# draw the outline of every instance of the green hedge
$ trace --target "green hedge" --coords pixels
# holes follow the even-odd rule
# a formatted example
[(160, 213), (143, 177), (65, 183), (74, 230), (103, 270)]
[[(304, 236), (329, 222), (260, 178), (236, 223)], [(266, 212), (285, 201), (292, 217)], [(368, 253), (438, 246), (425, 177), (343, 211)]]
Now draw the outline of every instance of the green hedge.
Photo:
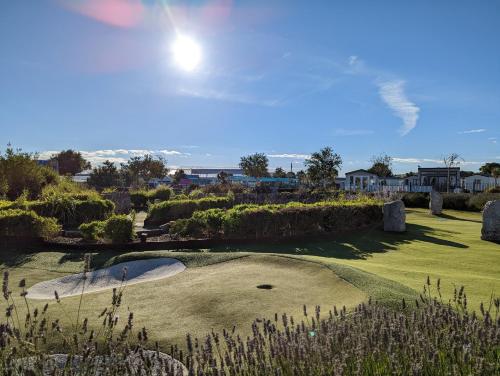
[(199, 211), (216, 208), (229, 208), (233, 206), (234, 201), (229, 197), (207, 197), (202, 199), (192, 200), (174, 200), (162, 202), (151, 206), (147, 217), (144, 224), (151, 225), (160, 225), (177, 219), (188, 218), (192, 216), (194, 212)]
[(110, 200), (98, 199), (79, 200), (68, 197), (60, 197), (45, 201), (33, 201), (27, 203), (27, 208), (33, 210), (38, 214), (45, 217), (55, 217), (64, 227), (76, 227), (83, 223), (98, 220), (104, 220), (110, 217), (114, 211), (114, 204)]
[(83, 238), (88, 241), (93, 241), (105, 238), (110, 240), (114, 243), (125, 243), (133, 240), (134, 236), (133, 222), (132, 219), (125, 215), (115, 215), (104, 221), (95, 221), (88, 223), (80, 224), (79, 229), (82, 233)]
[[(470, 211), (482, 211), (487, 201), (496, 200), (500, 199), (500, 194), (496, 193), (480, 193), (476, 194), (464, 193), (443, 193), (443, 208), (448, 209)], [(406, 193), (401, 197), (406, 207), (429, 208), (429, 193)]]
[(40, 237), (49, 238), (55, 236), (60, 232), (61, 228), (60, 226), (54, 218), (45, 218), (40, 216), (33, 211), (29, 210), (15, 209), (6, 209), (0, 211), (0, 236), (33, 237)]
[(170, 229), (170, 234), (186, 237), (206, 237), (221, 236), (227, 238), (255, 239), (268, 238), (281, 238), (319, 235), (352, 230), (381, 223), (382, 217), (381, 202), (364, 198), (359, 200), (322, 202), (311, 204), (292, 203), (283, 205), (238, 205), (228, 210), (217, 209), (195, 212), (191, 218), (176, 220)]
[(148, 203), (152, 203), (156, 200), (163, 201), (168, 201), (174, 194), (173, 190), (169, 187), (161, 186), (153, 190), (145, 190), (135, 191), (130, 193), (131, 202), (135, 209), (142, 209), (146, 207)]

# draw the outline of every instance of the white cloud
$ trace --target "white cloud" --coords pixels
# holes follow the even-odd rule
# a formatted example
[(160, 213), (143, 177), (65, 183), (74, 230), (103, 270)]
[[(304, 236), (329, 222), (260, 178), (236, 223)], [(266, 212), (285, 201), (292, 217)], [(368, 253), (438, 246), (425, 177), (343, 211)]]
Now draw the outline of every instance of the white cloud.
[[(422, 164), (422, 165), (426, 163), (439, 164), (443, 165), (444, 163), (445, 162), (441, 159), (423, 158), (402, 158), (394, 157), (392, 161), (396, 163), (409, 164)], [(460, 161), (460, 165), (478, 165), (483, 164), (486, 162), (478, 161)]]
[(460, 134), (468, 134), (477, 133), (481, 133), (486, 131), (486, 129), (482, 129), (482, 128), (480, 129), (474, 129), (463, 131), (457, 132)]
[(354, 136), (367, 135), (374, 134), (374, 131), (372, 130), (356, 129), (337, 129), (336, 131), (335, 129), (335, 134), (342, 136)]
[(256, 98), (248, 95), (232, 93), (228, 92), (209, 89), (198, 89), (194, 90), (181, 88), (178, 92), (180, 95), (197, 98), (214, 100), (237, 103), (259, 105), (269, 107), (274, 107), (279, 105), (280, 101), (276, 99), (265, 100)]
[(419, 115), (420, 108), (408, 99), (404, 91), (405, 82), (401, 80), (394, 80), (392, 81), (387, 81), (379, 83), (379, 93), (383, 101), (394, 111), (395, 115), (399, 117), (403, 120), (403, 124), (399, 131), (403, 137), (416, 127), (417, 122)]
[[(104, 161), (108, 160), (115, 163), (125, 163), (132, 157), (141, 157), (148, 154), (159, 156), (169, 156), (186, 157), (192, 155), (189, 153), (185, 153), (174, 150), (166, 150), (130, 149), (102, 149), (104, 150), (84, 151), (80, 151), (83, 157), (94, 165), (102, 164)], [(49, 159), (60, 151), (45, 151), (39, 153), (39, 159)]]
[(267, 156), (270, 158), (279, 158), (298, 159), (307, 159), (311, 156), (309, 154), (289, 153), (286, 153), (282, 154), (268, 154)]

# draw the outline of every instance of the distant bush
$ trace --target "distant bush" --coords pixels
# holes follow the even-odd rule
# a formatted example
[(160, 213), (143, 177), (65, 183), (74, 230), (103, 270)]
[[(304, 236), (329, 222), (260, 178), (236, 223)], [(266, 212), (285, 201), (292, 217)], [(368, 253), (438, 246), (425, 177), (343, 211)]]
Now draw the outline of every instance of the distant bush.
[(500, 200), (500, 194), (498, 193), (479, 193), (481, 194), (477, 194), (471, 195), (471, 196), (468, 203), (468, 210), (475, 211), (482, 211), (484, 208), (485, 204), (489, 201), (496, 200)]
[(238, 205), (228, 210), (214, 209), (195, 212), (191, 218), (177, 221), (170, 229), (171, 234), (182, 236), (198, 237), (201, 235), (210, 237), (217, 236), (222, 236), (226, 238), (248, 238), (252, 239), (271, 238), (280, 238), (317, 235), (351, 230), (379, 223), (383, 217), (379, 201), (366, 198), (349, 201), (345, 200), (322, 202), (311, 204), (291, 203), (283, 205)]
[(143, 209), (147, 207), (148, 203), (153, 203), (157, 200), (162, 201), (167, 201), (173, 197), (174, 195), (172, 188), (164, 186), (160, 186), (153, 190), (142, 190), (131, 192), (130, 196), (132, 204), (135, 209)]
[(81, 224), (78, 229), (79, 229), (82, 234), (83, 239), (87, 241), (95, 241), (103, 237), (104, 233), (105, 221), (93, 221), (93, 222)]
[(133, 220), (125, 215), (113, 215), (113, 216), (104, 221), (94, 221), (82, 224), (78, 227), (84, 239), (88, 241), (93, 241), (105, 238), (110, 240), (114, 243), (125, 243), (131, 241), (134, 237)]
[(111, 217), (105, 221), (104, 232), (104, 236), (109, 239), (113, 242), (120, 243), (127, 242), (131, 241), (134, 237), (133, 225), (133, 221), (129, 217), (125, 215), (116, 215)]
[(149, 225), (157, 225), (166, 223), (178, 219), (191, 217), (195, 211), (205, 210), (215, 208), (228, 208), (233, 206), (233, 201), (226, 197), (207, 197), (202, 199), (192, 200), (171, 200), (155, 204), (151, 206), (145, 222)]
[[(496, 193), (480, 193), (476, 194), (464, 193), (443, 193), (443, 208), (446, 209), (470, 211), (482, 211), (487, 201), (500, 199), (500, 194)], [(410, 207), (429, 208), (429, 195), (425, 193), (404, 193), (402, 199), (406, 207)]]
[(190, 192), (189, 193), (188, 197), (191, 199), (199, 199), (205, 197), (205, 193), (200, 189), (195, 189)]
[(229, 191), (231, 191), (236, 194), (244, 193), (249, 191), (249, 189), (243, 185), (239, 183), (227, 183), (223, 184), (218, 182), (217, 184), (213, 184), (207, 185), (201, 188), (204, 193), (208, 194), (212, 193), (218, 195), (227, 195)]
[(469, 201), (472, 195), (465, 193), (443, 193), (443, 209), (462, 210), (469, 210)]
[(0, 210), (0, 236), (38, 237), (49, 238), (58, 234), (61, 229), (60, 226), (54, 218), (44, 218), (40, 216), (33, 211), (29, 210), (15, 209)]
[(428, 208), (429, 206), (429, 194), (425, 193), (406, 193), (402, 195), (402, 200), (405, 206), (405, 207), (414, 208)]
[(495, 186), (497, 187), (492, 187), (487, 190), (486, 193), (500, 193), (500, 186)]

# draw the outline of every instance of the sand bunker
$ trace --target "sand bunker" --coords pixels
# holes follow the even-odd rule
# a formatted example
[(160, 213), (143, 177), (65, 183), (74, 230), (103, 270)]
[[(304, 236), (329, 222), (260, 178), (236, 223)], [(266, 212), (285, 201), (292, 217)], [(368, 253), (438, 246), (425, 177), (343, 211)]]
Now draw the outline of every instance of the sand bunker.
[(111, 267), (97, 270), (87, 273), (85, 281), (82, 279), (83, 273), (74, 274), (51, 280), (38, 283), (28, 289), (28, 293), (27, 297), (31, 299), (54, 299), (54, 291), (57, 291), (60, 297), (65, 297), (79, 295), (82, 291), (83, 283), (85, 282), (85, 293), (100, 291), (119, 287), (122, 283), (123, 270), (127, 267), (126, 278), (125, 280), (127, 285), (157, 280), (173, 276), (185, 270), (185, 265), (181, 262), (175, 259), (169, 258), (155, 258), (121, 263), (111, 266)]

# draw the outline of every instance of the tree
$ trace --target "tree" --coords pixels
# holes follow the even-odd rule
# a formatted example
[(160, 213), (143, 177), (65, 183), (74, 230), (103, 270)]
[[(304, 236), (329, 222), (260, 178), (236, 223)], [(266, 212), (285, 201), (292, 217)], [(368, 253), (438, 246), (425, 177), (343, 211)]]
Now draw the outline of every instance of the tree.
[(60, 175), (74, 175), (84, 170), (91, 168), (91, 163), (85, 160), (80, 152), (74, 151), (69, 149), (60, 152), (52, 156), (51, 160), (57, 161)]
[(380, 177), (389, 177), (393, 175), (392, 168), (392, 157), (385, 154), (382, 154), (378, 156), (374, 156), (371, 158), (372, 166), (367, 171)]
[(497, 181), (497, 180), (500, 176), (500, 167), (495, 167), (491, 172), (492, 177), (495, 179), (495, 186), (498, 186)]
[(290, 171), (286, 173), (286, 177), (289, 178), (296, 178), (296, 174), (292, 171)]
[(102, 165), (95, 168), (92, 171), (87, 182), (91, 186), (98, 189), (102, 189), (107, 188), (116, 187), (121, 185), (121, 177), (120, 173), (118, 169), (112, 161), (106, 160)]
[(447, 169), (447, 191), (449, 194), (450, 182), (450, 169), (460, 164), (460, 160), (464, 160), (457, 153), (453, 153), (443, 158), (443, 161)]
[(253, 177), (264, 177), (269, 176), (268, 169), (268, 159), (266, 155), (262, 153), (257, 153), (247, 156), (241, 157), (240, 164), (238, 165), (242, 168), (245, 175)]
[(307, 168), (307, 174), (310, 181), (316, 186), (321, 185), (324, 187), (329, 186), (333, 186), (335, 183), (335, 179), (338, 175), (338, 171), (342, 164), (342, 160), (339, 154), (333, 152), (332, 147), (326, 147), (317, 152), (313, 153), (310, 158), (305, 161), (305, 165)]
[(492, 171), (496, 168), (500, 168), (500, 163), (492, 162), (488, 163), (487, 163), (480, 167), (480, 169), (479, 169), (481, 173), (489, 175), (492, 175)]
[(228, 180), (229, 174), (224, 171), (220, 171), (217, 175), (217, 179), (220, 184), (227, 184), (228, 182)]
[(173, 178), (173, 180), (175, 184), (179, 184), (181, 180), (185, 178), (186, 176), (186, 175), (184, 171), (185, 170), (179, 169), (175, 171)]
[(296, 174), (296, 178), (299, 180), (299, 184), (306, 184), (307, 182), (307, 174), (303, 170), (299, 170)]
[(273, 177), (278, 178), (285, 178), (287, 177), (287, 173), (285, 172), (283, 168), (279, 167), (278, 166), (275, 170), (274, 174), (273, 172)]
[(31, 199), (36, 199), (40, 194), (43, 187), (49, 184), (56, 183), (58, 179), (57, 173), (49, 167), (42, 166), (37, 163), (37, 154), (22, 152), (21, 149), (14, 150), (9, 143), (4, 154), (0, 154), (0, 195), (5, 195), (9, 199), (13, 200), (19, 197), (26, 191)]
[(155, 178), (162, 178), (168, 173), (168, 169), (166, 165), (166, 160), (162, 157), (155, 157), (149, 154), (142, 156), (133, 157), (126, 163), (122, 165), (122, 173), (124, 176), (126, 184), (131, 185), (139, 186), (143, 183)]

